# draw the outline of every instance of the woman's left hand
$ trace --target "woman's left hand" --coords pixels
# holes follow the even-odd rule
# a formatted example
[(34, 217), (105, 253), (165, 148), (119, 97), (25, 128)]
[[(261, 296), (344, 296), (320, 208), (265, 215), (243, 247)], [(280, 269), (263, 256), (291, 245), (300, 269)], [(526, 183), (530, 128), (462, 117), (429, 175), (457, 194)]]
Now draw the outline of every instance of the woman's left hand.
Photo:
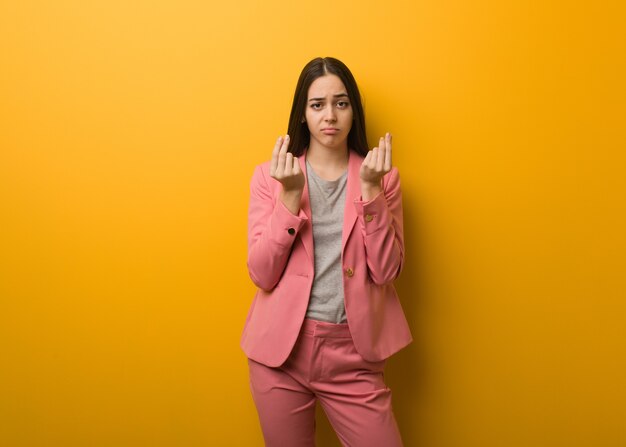
[(369, 200), (378, 194), (382, 189), (381, 184), (381, 180), (384, 175), (391, 171), (392, 166), (391, 157), (391, 140), (392, 138), (390, 133), (386, 133), (385, 137), (381, 137), (378, 146), (369, 151), (362, 164), (360, 170), (362, 196), (363, 200)]

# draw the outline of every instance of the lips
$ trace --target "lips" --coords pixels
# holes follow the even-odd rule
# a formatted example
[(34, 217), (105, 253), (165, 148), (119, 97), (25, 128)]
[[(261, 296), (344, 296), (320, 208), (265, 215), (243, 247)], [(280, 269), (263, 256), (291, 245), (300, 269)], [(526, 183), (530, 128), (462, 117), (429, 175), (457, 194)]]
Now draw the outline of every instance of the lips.
[(337, 134), (339, 131), (339, 129), (333, 128), (325, 128), (321, 130), (323, 134), (332, 135)]

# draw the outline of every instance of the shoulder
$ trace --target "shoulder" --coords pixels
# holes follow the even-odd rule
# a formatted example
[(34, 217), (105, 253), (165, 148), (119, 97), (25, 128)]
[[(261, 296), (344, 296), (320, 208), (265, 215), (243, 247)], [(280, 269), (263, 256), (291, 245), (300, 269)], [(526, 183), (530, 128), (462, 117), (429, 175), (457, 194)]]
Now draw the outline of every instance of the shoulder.
[(266, 161), (255, 166), (252, 177), (252, 181), (264, 179), (266, 181), (271, 178), (269, 173), (270, 171), (270, 161)]
[(250, 185), (252, 189), (274, 190), (279, 183), (273, 179), (270, 175), (270, 160), (262, 163), (255, 166), (252, 176), (251, 180)]
[(269, 175), (270, 160), (267, 160), (255, 166), (255, 171), (257, 170), (261, 170), (267, 172)]
[(365, 158), (365, 157), (361, 155), (353, 149), (350, 149), (350, 157), (354, 157), (356, 161), (358, 161), (360, 164)]

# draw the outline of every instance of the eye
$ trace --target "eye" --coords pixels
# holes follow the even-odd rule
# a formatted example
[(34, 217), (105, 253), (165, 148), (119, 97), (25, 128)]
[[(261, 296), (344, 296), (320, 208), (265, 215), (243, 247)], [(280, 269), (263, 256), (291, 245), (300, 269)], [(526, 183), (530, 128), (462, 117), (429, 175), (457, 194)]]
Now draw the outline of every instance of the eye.
[(319, 110), (321, 108), (322, 104), (320, 103), (312, 103), (311, 106), (314, 110)]
[(349, 102), (345, 101), (339, 101), (337, 104), (339, 108), (346, 108), (350, 106)]

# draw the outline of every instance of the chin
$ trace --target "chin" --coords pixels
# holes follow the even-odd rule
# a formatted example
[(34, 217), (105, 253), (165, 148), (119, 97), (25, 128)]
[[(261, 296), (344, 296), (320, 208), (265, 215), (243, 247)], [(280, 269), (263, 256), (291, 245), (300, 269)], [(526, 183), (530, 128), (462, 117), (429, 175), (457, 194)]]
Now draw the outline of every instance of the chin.
[(331, 147), (334, 147), (341, 146), (345, 143), (347, 143), (347, 136), (345, 137), (340, 135), (330, 136), (324, 136), (326, 137), (320, 140), (324, 145)]

